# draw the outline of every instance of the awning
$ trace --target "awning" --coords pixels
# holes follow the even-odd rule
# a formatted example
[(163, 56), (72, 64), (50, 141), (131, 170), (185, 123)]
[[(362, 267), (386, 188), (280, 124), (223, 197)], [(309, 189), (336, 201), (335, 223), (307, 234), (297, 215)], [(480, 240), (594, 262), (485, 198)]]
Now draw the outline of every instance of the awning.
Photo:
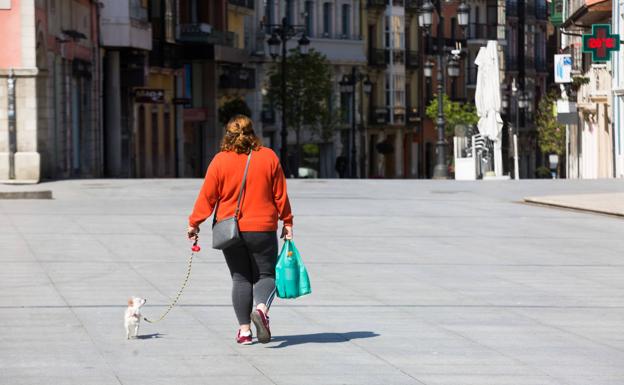
[(582, 26), (588, 28), (593, 24), (604, 22), (605, 23), (609, 23), (611, 18), (612, 6), (612, 0), (586, 0), (584, 4), (573, 12), (563, 23), (562, 27), (567, 28), (574, 26)]

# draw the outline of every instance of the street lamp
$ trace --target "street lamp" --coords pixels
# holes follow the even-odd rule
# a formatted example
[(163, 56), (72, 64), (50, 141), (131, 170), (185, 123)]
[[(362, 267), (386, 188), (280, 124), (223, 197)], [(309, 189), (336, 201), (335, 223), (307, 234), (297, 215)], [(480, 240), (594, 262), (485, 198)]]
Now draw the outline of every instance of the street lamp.
[[(302, 35), (298, 42), (298, 46), (299, 52), (303, 55), (308, 55), (310, 40), (306, 37), (305, 26), (299, 25), (290, 25), (286, 17), (284, 17), (281, 24), (269, 24), (265, 25), (271, 30), (271, 35), (267, 42), (271, 56), (275, 61), (280, 55), (280, 47), (281, 49), (281, 90), (282, 108), (281, 115), (282, 119), (281, 126), (281, 140), (280, 159), (284, 173), (288, 178), (291, 174), (288, 159), (288, 138), (286, 108), (287, 97), (286, 90), (287, 66), (287, 42), (298, 34)], [(294, 175), (298, 177), (298, 170), (294, 170)]]
[(431, 78), (432, 76), (432, 71), (434, 64), (430, 61), (429, 60), (424, 64), (424, 68), (423, 72), (425, 77), (427, 78)]
[(454, 58), (453, 58), (447, 62), (447, 68), (448, 76), (452, 78), (456, 78), (459, 77), (460, 71), (460, 69), (458, 59)]
[[(442, 14), (441, 6), (442, 0), (433, 0), (435, 4), (428, 0), (419, 9), (419, 23), (427, 35), (433, 23), (433, 12), (437, 13), (438, 17), (436, 37), (437, 57), (437, 86), (438, 112), (436, 123), (438, 134), (438, 140), (436, 144), (437, 161), (434, 170), (433, 179), (448, 179), (448, 170), (446, 162), (446, 157), (447, 145), (445, 135), (445, 120), (443, 106), (443, 97), (445, 80), (444, 77), (444, 65), (446, 60), (448, 76), (453, 78), (460, 75), (459, 60), (461, 52), (459, 49), (452, 50), (449, 58), (446, 58), (444, 31), (444, 18)], [(462, 30), (469, 24), (469, 8), (463, 0), (457, 9), (457, 21)], [(430, 67), (425, 63), (424, 74), (427, 77), (431, 77), (432, 62)]]
[(350, 178), (357, 178), (357, 160), (356, 137), (356, 111), (355, 107), (356, 103), (356, 87), (359, 82), (361, 82), (362, 89), (367, 96), (372, 92), (372, 83), (367, 75), (357, 72), (356, 67), (352, 67), (351, 75), (344, 75), (339, 83), (339, 89), (341, 93), (348, 93), (351, 97), (351, 131), (349, 165), (350, 173)]

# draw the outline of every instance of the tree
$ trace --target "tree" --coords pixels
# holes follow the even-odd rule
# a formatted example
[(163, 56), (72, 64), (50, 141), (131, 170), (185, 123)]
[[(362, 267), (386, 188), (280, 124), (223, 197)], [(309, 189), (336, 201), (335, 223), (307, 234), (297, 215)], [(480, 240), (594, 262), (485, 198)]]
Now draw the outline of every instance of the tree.
[[(475, 105), (471, 103), (462, 103), (455, 101), (451, 101), (447, 95), (443, 93), (443, 108), (445, 121), (446, 133), (448, 135), (452, 135), (456, 125), (473, 125), (477, 124), (479, 119), (477, 114)], [(433, 99), (426, 109), (426, 116), (436, 123), (436, 121), (438, 114), (438, 98), (434, 95)]]
[[(565, 150), (565, 142), (566, 138), (565, 131), (565, 126), (557, 122), (557, 117), (555, 111), (555, 103), (558, 98), (558, 91), (551, 91), (542, 98), (539, 103), (538, 108), (536, 121), (539, 147), (544, 154), (556, 154), (563, 157)], [(557, 165), (560, 169), (561, 162)]]
[(246, 103), (243, 99), (237, 97), (226, 102), (219, 108), (218, 113), (219, 121), (224, 125), (233, 117), (238, 114), (241, 114), (250, 117), (252, 113), (250, 109)]
[(286, 100), (282, 100), (281, 89), (282, 72), (281, 63), (277, 62), (271, 69), (269, 73), (269, 83), (268, 96), (282, 113), (286, 112), (287, 126), (292, 128), (295, 132), (296, 142), (296, 154), (297, 168), (299, 163), (301, 154), (301, 141), (304, 128), (317, 131), (328, 122), (334, 121), (329, 108), (329, 96), (332, 90), (331, 76), (332, 72), (330, 63), (324, 55), (310, 48), (308, 55), (303, 55), (296, 49), (292, 49), (287, 59), (286, 94)]

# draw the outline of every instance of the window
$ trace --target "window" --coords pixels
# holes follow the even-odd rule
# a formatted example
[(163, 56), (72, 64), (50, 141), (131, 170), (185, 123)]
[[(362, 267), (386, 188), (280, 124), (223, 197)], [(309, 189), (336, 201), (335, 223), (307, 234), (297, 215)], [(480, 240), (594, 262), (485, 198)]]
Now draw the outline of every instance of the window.
[(313, 36), (314, 34), (313, 24), (314, 20), (314, 13), (313, 15), (314, 9), (314, 2), (312, 1), (306, 1), (305, 4), (305, 22), (306, 34), (309, 36)]
[(344, 92), (340, 94), (340, 99), (341, 119), (342, 123), (347, 124), (351, 122), (351, 94), (349, 93), (344, 93)]
[(327, 2), (323, 4), (323, 36), (326, 37), (330, 37), (332, 32), (331, 28), (332, 12), (332, 4), (328, 2)]
[(385, 78), (385, 106), (390, 107), (392, 106), (391, 93), (391, 87), (390, 89), (391, 84), (390, 79), (390, 75), (386, 73)]
[(405, 107), (405, 77), (402, 75), (397, 74), (393, 75), (394, 87), (394, 107)]
[(294, 16), (294, 0), (286, 0), (285, 16), (289, 25), (293, 25), (295, 23)]
[[(275, 24), (274, 4), (274, 0), (265, 0), (265, 14), (264, 18), (266, 24)], [(270, 33), (271, 31), (270, 27), (267, 26), (266, 31), (266, 33)]]
[(457, 18), (453, 17), (452, 16), (450, 25), (451, 31), (451, 41), (454, 43), (456, 40)]
[(342, 36), (343, 38), (347, 38), (350, 34), (350, 5), (346, 4), (343, 4), (342, 9)]
[(385, 48), (391, 48), (396, 50), (400, 50), (404, 49), (405, 45), (404, 40), (404, 27), (403, 18), (400, 16), (390, 16), (392, 17), (385, 16)]
[(390, 19), (387, 15), (384, 19), (385, 23), (384, 24), (384, 46), (385, 48), (389, 48), (390, 46)]

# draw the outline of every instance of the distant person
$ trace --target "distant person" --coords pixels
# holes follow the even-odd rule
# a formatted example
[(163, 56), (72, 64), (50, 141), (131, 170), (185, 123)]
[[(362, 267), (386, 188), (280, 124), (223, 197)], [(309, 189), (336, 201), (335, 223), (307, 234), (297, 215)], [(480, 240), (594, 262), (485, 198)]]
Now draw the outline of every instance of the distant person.
[(232, 294), (233, 307), (240, 326), (236, 338), (237, 343), (247, 345), (252, 343), (251, 321), (255, 325), (259, 342), (266, 343), (271, 339), (268, 313), (276, 292), (275, 281), (275, 271), (278, 253), (277, 231), (279, 218), (283, 221), (282, 238), (293, 239), (293, 217), (287, 191), (286, 181), (278, 158), (272, 150), (262, 146), (261, 141), (254, 133), (252, 121), (244, 115), (237, 115), (227, 123), (221, 149), (209, 165), (203, 185), (198, 196), (192, 213), (189, 218), (188, 237), (193, 240), (199, 232), (199, 227), (213, 212), (218, 203), (216, 217), (222, 219), (234, 216), (248, 155), (251, 151), (251, 157), (238, 220), (243, 243), (222, 250), (233, 281)]
[(345, 178), (346, 176), (347, 164), (347, 160), (345, 156), (341, 155), (337, 157), (336, 162), (335, 169), (339, 176), (339, 178)]

